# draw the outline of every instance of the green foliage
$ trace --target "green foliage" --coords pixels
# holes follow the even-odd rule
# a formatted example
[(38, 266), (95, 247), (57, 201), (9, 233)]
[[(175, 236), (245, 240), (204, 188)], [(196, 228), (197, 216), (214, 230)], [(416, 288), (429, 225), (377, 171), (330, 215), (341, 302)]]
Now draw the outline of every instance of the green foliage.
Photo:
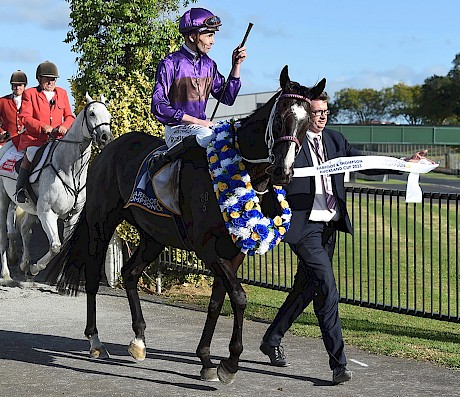
[(384, 91), (379, 91), (367, 88), (361, 90), (349, 88), (345, 88), (335, 93), (334, 99), (335, 97), (333, 108), (339, 110), (335, 117), (343, 116), (347, 118), (353, 123), (363, 124), (370, 123), (376, 120), (381, 120), (386, 113), (387, 105), (387, 98)]
[(409, 124), (414, 125), (421, 123), (421, 119), (418, 114), (418, 110), (421, 96), (421, 85), (409, 86), (403, 83), (398, 83), (389, 89), (385, 89), (388, 100), (388, 112), (390, 116), (396, 118), (403, 117)]
[(65, 43), (72, 43), (72, 51), (78, 54), (77, 60), (79, 67), (75, 80), (76, 90), (81, 93), (99, 91), (108, 84), (126, 78), (135, 71), (145, 73), (149, 79), (153, 80), (156, 66), (161, 58), (170, 51), (173, 44), (181, 39), (175, 22), (169, 18), (179, 10), (180, 0), (66, 0), (70, 3), (71, 15), (70, 30), (67, 35)]

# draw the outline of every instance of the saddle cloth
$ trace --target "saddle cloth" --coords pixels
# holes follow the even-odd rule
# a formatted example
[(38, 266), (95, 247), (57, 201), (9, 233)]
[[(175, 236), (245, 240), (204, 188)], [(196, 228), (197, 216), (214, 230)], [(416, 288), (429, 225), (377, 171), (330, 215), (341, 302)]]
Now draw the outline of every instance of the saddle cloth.
[[(16, 180), (18, 176), (18, 172), (16, 170), (16, 165), (24, 156), (26, 152), (18, 151), (11, 141), (4, 145), (4, 149), (6, 150), (0, 160), (0, 175), (8, 178)], [(31, 172), (29, 179), (30, 183), (34, 183), (37, 179), (47, 157), (50, 151), (51, 145), (47, 144), (43, 152), (37, 152), (42, 154), (40, 158), (35, 165), (36, 160), (35, 158), (33, 163), (35, 166)], [(8, 145), (8, 148), (5, 146)]]

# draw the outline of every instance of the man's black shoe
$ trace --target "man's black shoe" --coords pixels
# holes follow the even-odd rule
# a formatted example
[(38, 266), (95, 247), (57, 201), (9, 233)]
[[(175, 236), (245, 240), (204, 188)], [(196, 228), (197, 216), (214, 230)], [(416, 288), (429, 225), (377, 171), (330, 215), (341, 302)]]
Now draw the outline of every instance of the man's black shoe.
[(333, 382), (334, 384), (338, 384), (346, 382), (352, 379), (352, 371), (348, 370), (345, 365), (343, 365), (338, 367), (334, 368), (333, 373)]
[(286, 359), (282, 346), (271, 346), (264, 342), (260, 345), (260, 349), (262, 353), (269, 356), (272, 365), (280, 367), (285, 367), (289, 365)]

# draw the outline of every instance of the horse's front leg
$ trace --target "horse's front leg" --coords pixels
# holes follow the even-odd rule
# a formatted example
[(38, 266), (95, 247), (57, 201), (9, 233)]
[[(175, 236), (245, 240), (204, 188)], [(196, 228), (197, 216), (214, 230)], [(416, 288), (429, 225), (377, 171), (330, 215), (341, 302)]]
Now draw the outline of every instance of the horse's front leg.
[(212, 363), (210, 356), (210, 347), (216, 326), (218, 318), (220, 314), (225, 297), (226, 291), (221, 277), (215, 276), (212, 288), (212, 293), (208, 307), (207, 316), (205, 324), (200, 341), (197, 348), (196, 353), (197, 357), (201, 360), (202, 368), (200, 372), (201, 380), (208, 381), (218, 381), (219, 379), (217, 375), (217, 366)]
[(233, 312), (234, 317), (232, 337), (229, 346), (230, 357), (222, 360), (219, 365), (217, 372), (219, 379), (222, 383), (229, 384), (233, 382), (236, 376), (238, 370), (239, 358), (243, 350), (242, 335), (242, 331), (244, 315), (244, 311), (246, 307), (247, 301), (246, 295), (236, 275), (238, 269), (244, 258), (244, 255), (240, 253), (230, 261), (223, 259), (219, 259), (216, 265), (217, 274), (222, 274), (222, 278), (224, 285), (229, 297)]
[(59, 235), (57, 221), (58, 223), (58, 216), (51, 209), (41, 212), (39, 204), (37, 207), (37, 211), (42, 227), (48, 238), (49, 244), (49, 249), (47, 253), (34, 264), (30, 265), (30, 271), (33, 276), (37, 275), (40, 271), (44, 270), (52, 258), (60, 251), (61, 247), (61, 243)]

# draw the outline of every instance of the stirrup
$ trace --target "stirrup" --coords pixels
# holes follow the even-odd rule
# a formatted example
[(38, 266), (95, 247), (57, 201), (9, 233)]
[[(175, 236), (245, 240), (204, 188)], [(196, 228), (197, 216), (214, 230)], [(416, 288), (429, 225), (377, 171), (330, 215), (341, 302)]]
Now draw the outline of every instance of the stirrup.
[(29, 199), (27, 192), (25, 188), (20, 188), (15, 194), (15, 198), (18, 203), (26, 203)]
[(148, 173), (150, 178), (153, 178), (156, 173), (164, 166), (169, 162), (170, 162), (168, 158), (165, 155), (165, 153), (159, 153), (161, 154), (154, 155), (148, 162)]

